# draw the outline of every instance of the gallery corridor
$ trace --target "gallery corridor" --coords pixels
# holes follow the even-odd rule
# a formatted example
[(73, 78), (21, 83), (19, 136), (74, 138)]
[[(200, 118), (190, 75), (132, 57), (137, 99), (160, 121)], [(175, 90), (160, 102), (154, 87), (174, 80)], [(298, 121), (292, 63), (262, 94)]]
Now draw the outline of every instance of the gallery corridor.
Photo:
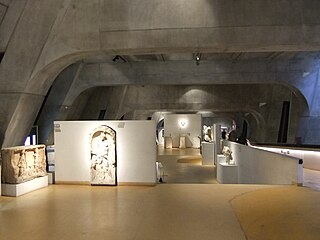
[(216, 172), (214, 166), (203, 166), (200, 151), (200, 149), (196, 149), (188, 148), (184, 149), (174, 148), (168, 149), (164, 149), (163, 146), (158, 146), (158, 154), (157, 161), (161, 163), (163, 167), (161, 170), (161, 176), (164, 183), (192, 183), (196, 184), (205, 183), (217, 183), (216, 178)]

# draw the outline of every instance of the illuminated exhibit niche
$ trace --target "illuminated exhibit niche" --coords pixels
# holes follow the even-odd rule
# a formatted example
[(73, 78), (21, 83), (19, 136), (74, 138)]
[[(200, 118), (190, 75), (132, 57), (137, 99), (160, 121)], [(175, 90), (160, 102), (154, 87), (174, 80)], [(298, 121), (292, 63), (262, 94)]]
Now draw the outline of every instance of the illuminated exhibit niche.
[(116, 131), (109, 127), (104, 125), (102, 125), (95, 129), (90, 136), (90, 150), (91, 154), (90, 161), (90, 176), (92, 185), (117, 185), (117, 178), (116, 167), (117, 163), (116, 154)]

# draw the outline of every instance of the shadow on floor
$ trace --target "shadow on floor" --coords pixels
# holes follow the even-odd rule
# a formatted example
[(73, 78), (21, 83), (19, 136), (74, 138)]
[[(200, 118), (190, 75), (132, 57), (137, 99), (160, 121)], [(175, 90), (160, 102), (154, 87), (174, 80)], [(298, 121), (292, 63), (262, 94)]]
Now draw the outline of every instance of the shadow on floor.
[(163, 167), (161, 172), (163, 183), (176, 183), (213, 184), (217, 184), (216, 177), (216, 173), (215, 166), (202, 166), (202, 160), (199, 149), (168, 149), (158, 148), (158, 161), (161, 162)]

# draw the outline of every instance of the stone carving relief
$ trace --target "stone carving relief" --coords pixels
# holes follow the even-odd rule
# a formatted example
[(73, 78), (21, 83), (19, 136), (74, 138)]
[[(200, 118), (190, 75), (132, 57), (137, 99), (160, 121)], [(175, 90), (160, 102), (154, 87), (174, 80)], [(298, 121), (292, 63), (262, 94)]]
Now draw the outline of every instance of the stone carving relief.
[(230, 165), (234, 165), (235, 164), (235, 160), (234, 162), (232, 155), (232, 152), (228, 146), (224, 146), (222, 152), (222, 153), (226, 158), (226, 164)]
[(213, 134), (212, 127), (204, 125), (203, 128), (204, 141), (207, 142), (213, 142)]
[(16, 184), (25, 182), (33, 179), (37, 177), (46, 176), (46, 164), (45, 145), (34, 145), (30, 146), (21, 146), (1, 149), (2, 161), (2, 183)]
[(93, 132), (90, 136), (90, 147), (91, 151), (90, 166), (91, 184), (96, 185), (117, 185), (116, 174), (116, 132), (111, 128), (107, 126), (101, 126), (96, 129)]

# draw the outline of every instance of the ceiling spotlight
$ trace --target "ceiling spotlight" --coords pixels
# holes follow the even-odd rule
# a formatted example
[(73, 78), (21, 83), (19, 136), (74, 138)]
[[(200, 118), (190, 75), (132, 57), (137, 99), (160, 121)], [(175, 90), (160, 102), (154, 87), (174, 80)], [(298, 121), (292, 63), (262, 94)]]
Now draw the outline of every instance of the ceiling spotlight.
[(197, 67), (200, 63), (200, 54), (197, 54), (195, 58), (196, 62)]
[(185, 119), (181, 119), (179, 122), (179, 124), (181, 128), (185, 128), (187, 125), (187, 120)]

